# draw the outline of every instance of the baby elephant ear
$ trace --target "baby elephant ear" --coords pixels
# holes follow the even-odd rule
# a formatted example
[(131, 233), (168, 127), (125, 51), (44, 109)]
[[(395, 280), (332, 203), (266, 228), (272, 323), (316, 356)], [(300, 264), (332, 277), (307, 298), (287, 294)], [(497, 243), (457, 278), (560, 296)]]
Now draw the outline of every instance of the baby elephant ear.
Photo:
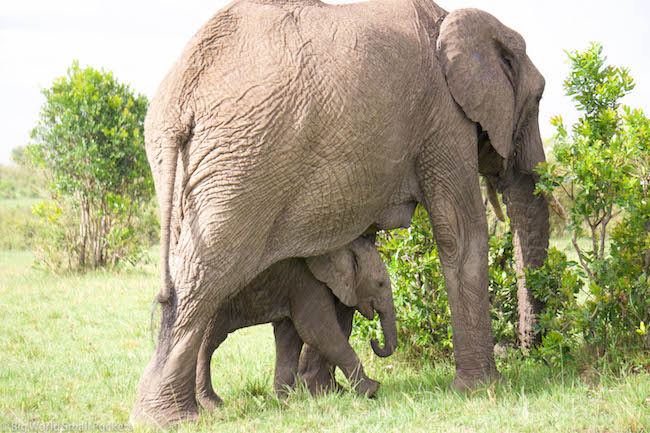
[(338, 299), (344, 304), (349, 307), (355, 307), (358, 302), (355, 285), (356, 273), (356, 259), (353, 252), (346, 248), (342, 248), (333, 252), (314, 257), (307, 258), (306, 263), (315, 278), (327, 285)]

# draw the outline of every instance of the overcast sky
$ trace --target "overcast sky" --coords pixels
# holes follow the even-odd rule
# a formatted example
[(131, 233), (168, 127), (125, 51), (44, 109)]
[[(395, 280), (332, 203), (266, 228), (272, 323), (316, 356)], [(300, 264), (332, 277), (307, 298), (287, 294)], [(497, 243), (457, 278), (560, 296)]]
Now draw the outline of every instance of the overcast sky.
[[(118, 0), (105, 1), (89, 0), (4, 0), (0, 11), (0, 163), (9, 163), (11, 148), (27, 144), (30, 130), (36, 123), (40, 107), (43, 102), (40, 90), (49, 86), (55, 78), (63, 75), (75, 58), (83, 65), (112, 70), (120, 81), (130, 84), (134, 90), (151, 98), (160, 82), (189, 39), (206, 20), (228, 2), (224, 0), (166, 0), (162, 1)], [(602, 42), (610, 64), (629, 67), (637, 84), (636, 89), (623, 102), (634, 107), (641, 107), (650, 116), (650, 3), (646, 0), (620, 0), (615, 2), (600, 0), (439, 0), (439, 4), (448, 10), (464, 7), (476, 7), (490, 12), (505, 24), (520, 32), (526, 38), (529, 55), (546, 79), (547, 85), (541, 107), (540, 125), (543, 138), (548, 138), (555, 132), (548, 122), (551, 116), (561, 113), (566, 121), (574, 121), (576, 116), (572, 101), (563, 94), (562, 82), (568, 71), (564, 50), (583, 50), (592, 41)]]

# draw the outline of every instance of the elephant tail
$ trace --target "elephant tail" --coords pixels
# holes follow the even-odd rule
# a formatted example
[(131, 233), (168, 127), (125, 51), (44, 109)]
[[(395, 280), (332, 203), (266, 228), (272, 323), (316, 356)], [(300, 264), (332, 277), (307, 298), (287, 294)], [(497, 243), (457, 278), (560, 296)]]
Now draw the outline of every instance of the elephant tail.
[(175, 145), (171, 146), (166, 146), (161, 149), (162, 165), (162, 171), (165, 175), (161, 177), (162, 182), (160, 188), (159, 197), (161, 220), (161, 276), (162, 278), (160, 291), (156, 298), (159, 303), (167, 303), (170, 299), (173, 288), (169, 264), (170, 258), (170, 239), (173, 193), (176, 177), (178, 154), (178, 146)]
[(161, 222), (161, 288), (155, 299), (162, 304), (169, 302), (174, 288), (170, 271), (170, 244), (171, 224), (178, 159), (183, 148), (190, 139), (194, 128), (195, 114), (192, 101), (188, 99), (188, 89), (182, 83), (187, 82), (183, 79), (178, 80), (178, 75), (184, 72), (178, 68), (179, 63), (173, 67), (161, 84), (149, 108), (145, 121), (145, 141), (148, 159), (151, 167), (160, 207)]
[(192, 121), (186, 119), (185, 123), (178, 120), (177, 124), (186, 126), (174, 129), (177, 133), (170, 135), (164, 133), (155, 140), (156, 157), (152, 161), (152, 170), (158, 175), (155, 179), (160, 208), (161, 222), (161, 248), (160, 252), (161, 258), (161, 287), (156, 299), (161, 304), (169, 302), (173, 291), (173, 284), (170, 271), (170, 262), (171, 224), (174, 196), (174, 190), (176, 183), (177, 166), (180, 152), (189, 139)]

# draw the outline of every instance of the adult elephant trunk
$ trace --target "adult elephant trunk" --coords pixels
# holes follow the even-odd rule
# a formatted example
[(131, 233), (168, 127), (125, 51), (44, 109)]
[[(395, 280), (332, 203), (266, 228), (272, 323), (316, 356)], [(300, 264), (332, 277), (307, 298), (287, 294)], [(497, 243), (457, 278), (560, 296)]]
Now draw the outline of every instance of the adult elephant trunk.
[(541, 335), (535, 335), (534, 327), (537, 317), (544, 306), (543, 302), (533, 296), (526, 282), (524, 270), (528, 268), (534, 269), (540, 267), (546, 258), (549, 241), (549, 215), (548, 204), (543, 196), (534, 194), (535, 186), (535, 175), (521, 172), (514, 174), (511, 180), (502, 191), (504, 201), (507, 207), (507, 213), (510, 219), (510, 227), (513, 234), (513, 245), (518, 289), (517, 293), (518, 303), (518, 338), (522, 349), (525, 353), (534, 345), (540, 343)]
[(395, 313), (392, 297), (389, 302), (383, 303), (382, 307), (376, 309), (379, 315), (385, 343), (383, 347), (381, 347), (376, 339), (371, 339), (371, 345), (375, 354), (380, 357), (387, 357), (393, 354), (397, 346), (397, 333)]

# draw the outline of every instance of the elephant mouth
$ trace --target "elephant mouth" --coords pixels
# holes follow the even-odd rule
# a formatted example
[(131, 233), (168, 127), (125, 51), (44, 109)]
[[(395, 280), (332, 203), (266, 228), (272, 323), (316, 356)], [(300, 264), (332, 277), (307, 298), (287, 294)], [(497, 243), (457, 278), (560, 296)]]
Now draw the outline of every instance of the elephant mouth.
[[(488, 199), (494, 210), (498, 219), (501, 221), (506, 221), (501, 210), (501, 203), (496, 193), (498, 189), (500, 193), (504, 186), (504, 182), (509, 182), (503, 180), (501, 176), (497, 175), (492, 175), (488, 173), (481, 172), (486, 179)], [(568, 216), (561, 203), (555, 194), (544, 191), (540, 193), (540, 194), (549, 206), (562, 220), (566, 221)], [(532, 176), (535, 183), (539, 180), (539, 175), (535, 173)]]

